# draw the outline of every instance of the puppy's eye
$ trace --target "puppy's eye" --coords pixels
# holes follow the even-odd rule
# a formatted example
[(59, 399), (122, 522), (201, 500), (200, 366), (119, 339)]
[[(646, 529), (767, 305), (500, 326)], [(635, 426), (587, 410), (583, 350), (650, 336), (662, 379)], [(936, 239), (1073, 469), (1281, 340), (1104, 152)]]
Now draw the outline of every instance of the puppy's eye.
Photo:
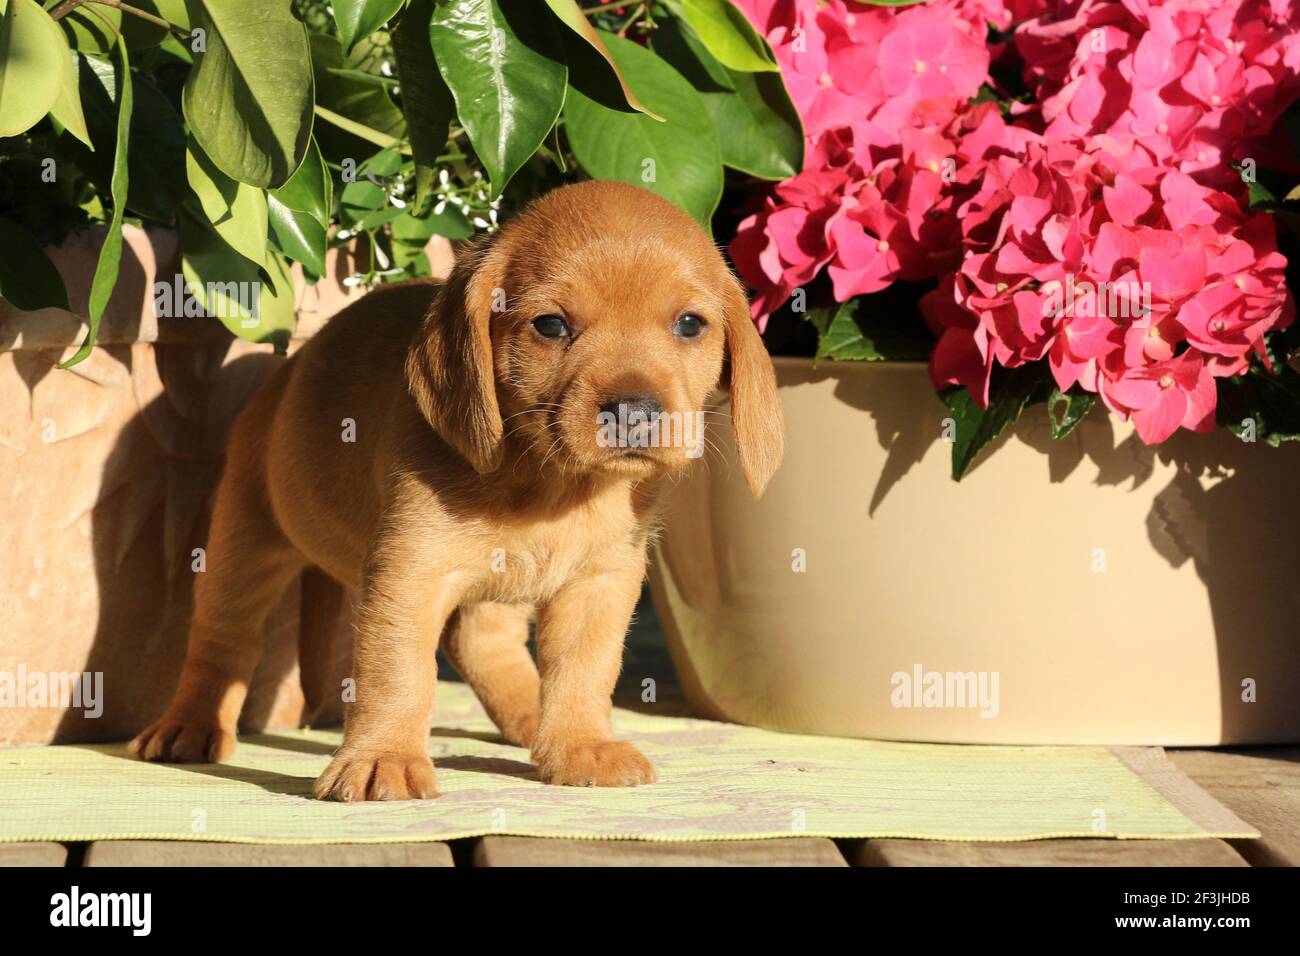
[(681, 338), (695, 338), (701, 334), (706, 324), (703, 319), (695, 315), (687, 314), (678, 318), (673, 326), (673, 334)]
[(543, 315), (533, 320), (532, 326), (543, 338), (556, 339), (570, 336), (570, 328), (564, 319), (557, 315)]

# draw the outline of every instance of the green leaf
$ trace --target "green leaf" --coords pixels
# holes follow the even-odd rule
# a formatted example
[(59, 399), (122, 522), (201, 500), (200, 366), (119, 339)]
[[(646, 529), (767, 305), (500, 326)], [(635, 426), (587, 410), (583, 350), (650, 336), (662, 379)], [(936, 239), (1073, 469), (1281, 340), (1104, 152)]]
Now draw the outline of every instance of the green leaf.
[(431, 212), (421, 217), (407, 216), (392, 221), (391, 229), (394, 240), (404, 244), (423, 247), (433, 235), (440, 235), (453, 240), (470, 238), (475, 231), (464, 213), (459, 207), (447, 203), (441, 212)]
[(951, 388), (941, 393), (955, 424), (955, 437), (952, 454), (952, 478), (958, 482), (965, 475), (980, 453), (1010, 425), (1014, 424), (1028, 405), (1047, 400), (1050, 394), (1050, 379), (1045, 382), (1042, 367), (1031, 364), (1006, 371), (993, 386), (987, 408), (981, 410), (964, 387)]
[(266, 194), (262, 190), (229, 178), (216, 167), (195, 142), (187, 143), (186, 164), (188, 181), (209, 221), (220, 235), (234, 250), (260, 266), (266, 259), (268, 218)]
[(93, 275), (88, 304), (88, 332), (80, 348), (72, 357), (60, 364), (59, 368), (68, 368), (84, 360), (93, 348), (102, 317), (118, 280), (122, 254), (122, 225), (129, 192), (129, 143), (133, 105), (133, 87), (126, 41), (118, 37), (119, 69), (115, 86), (117, 111), (116, 137), (111, 188), (113, 206), (112, 215)]
[[(186, 137), (182, 120), (166, 97), (145, 74), (137, 73), (133, 75), (132, 92), (133, 105), (129, 138), (132, 145), (128, 158), (130, 191), (126, 201), (127, 211), (149, 219), (170, 223), (175, 217), (175, 204), (188, 192), (184, 162)], [(80, 56), (79, 61), (79, 91), (95, 153), (69, 136), (59, 144), (102, 193), (111, 192), (116, 135), (116, 76), (112, 63), (93, 56)]]
[(269, 195), (282, 205), (294, 211), (308, 214), (324, 228), (328, 227), (331, 215), (333, 182), (323, 161), (319, 147), (313, 139), (301, 165), (290, 180), (283, 186), (271, 191)]
[(669, 19), (661, 22), (653, 37), (654, 50), (675, 67), (699, 92), (718, 133), (723, 164), (759, 178), (778, 180), (794, 176), (803, 166), (804, 136), (801, 122), (779, 73), (747, 73), (729, 69), (716, 60), (681, 22)]
[(68, 55), (68, 46), (58, 26), (34, 0), (9, 0), (0, 17), (0, 137), (15, 136), (31, 128), (48, 113), (59, 95), (67, 75), (64, 61)]
[(488, 174), (492, 199), (498, 197), (516, 171), (534, 154), (552, 128), (564, 104), (568, 70), (561, 55), (553, 18), (534, 0), (450, 0), (434, 7), (429, 38), (441, 73), (455, 100), (458, 117)]
[(934, 342), (914, 314), (867, 314), (874, 304), (867, 298), (857, 297), (843, 304), (834, 312), (829, 324), (819, 338), (816, 359), (873, 361), (892, 360), (925, 360)]
[[(130, 49), (146, 49), (160, 45), (170, 36), (170, 30), (134, 15), (124, 15), (122, 22), (122, 32)], [(130, 5), (153, 14), (186, 31), (191, 27), (184, 0), (130, 0)], [(99, 8), (106, 10), (111, 8)]]
[(0, 257), (0, 296), (19, 309), (30, 311), (50, 307), (69, 309), (67, 293), (61, 276), (34, 236), (24, 228), (0, 218), (0, 247), (5, 251)]
[(401, 84), (401, 99), (412, 149), (415, 168), (415, 208), (424, 209), (432, 195), (438, 157), (446, 147), (450, 123), (455, 111), (453, 99), (434, 61), (430, 42), (431, 0), (414, 0), (391, 35)]
[(293, 17), (287, 3), (249, 3), (244, 0), (192, 0), (193, 25), (204, 30), (206, 48), (186, 80), (182, 100), (184, 114), (197, 141), (216, 166), (230, 178), (262, 188), (282, 185), (294, 173), (305, 154), (312, 130), (314, 85), (305, 26)]
[(319, 276), (324, 274), (327, 236), (325, 227), (310, 214), (289, 207), (276, 198), (274, 194), (268, 194), (266, 201), (270, 229), (278, 249), (292, 259), (299, 262), (313, 274)]
[(349, 51), (360, 40), (368, 36), (388, 22), (402, 7), (404, 0), (331, 0), (339, 38), (344, 50)]
[(348, 76), (344, 66), (360, 66), (359, 62), (345, 59), (337, 39), (327, 35), (314, 34), (309, 38), (316, 89), (316, 114), (347, 134), (342, 135), (326, 127), (318, 127), (316, 135), (323, 154), (335, 162), (349, 157), (355, 159), (370, 154), (369, 144), (390, 147), (408, 135), (405, 119), (383, 86)]
[(339, 219), (345, 226), (362, 231), (373, 229), (406, 214), (408, 209), (390, 204), (388, 191), (377, 182), (395, 177), (400, 173), (404, 165), (402, 157), (396, 149), (386, 149), (368, 158), (357, 168), (355, 180), (346, 184), (340, 194)]
[(1091, 393), (1076, 391), (1063, 393), (1058, 388), (1054, 388), (1047, 402), (1051, 433), (1054, 440), (1060, 440), (1069, 435), (1087, 415), (1095, 405), (1096, 395)]
[[(1243, 438), (1247, 436), (1246, 419), (1254, 419), (1254, 441), (1263, 441), (1275, 448), (1285, 442), (1300, 440), (1300, 372), (1285, 364), (1276, 364), (1274, 373), (1257, 364), (1252, 364), (1246, 373), (1218, 380), (1218, 401), (1215, 419)], [(1272, 333), (1270, 338), (1276, 339), (1279, 333)]]
[(776, 72), (779, 68), (766, 44), (740, 10), (727, 0), (672, 0), (668, 4), (669, 8), (684, 18), (712, 55), (721, 63), (731, 69), (743, 72)]
[(592, 177), (619, 180), (651, 189), (680, 206), (707, 228), (722, 193), (723, 173), (718, 135), (696, 90), (660, 57), (633, 42), (606, 32), (602, 36), (624, 75), (640, 92), (648, 107), (666, 118), (662, 124), (643, 114), (614, 111), (573, 87), (565, 108), (566, 132), (577, 160)]
[[(130, 50), (145, 49), (159, 45), (168, 35), (167, 29), (138, 16), (101, 3), (86, 2), (82, 7), (70, 11), (57, 22), (72, 48), (84, 53), (107, 54), (113, 50), (119, 31), (125, 38)], [(130, 0), (130, 6), (188, 29), (189, 21), (183, 0)]]
[(201, 211), (187, 203), (181, 207), (178, 216), (182, 253), (182, 271), (191, 294), (202, 303), (207, 313), (216, 317), (237, 336), (255, 342), (273, 342), (279, 351), (286, 348), (294, 325), (294, 290), (288, 266), (282, 256), (268, 253), (265, 271), (232, 249), (216, 232)]
[(1248, 204), (1252, 210), (1270, 208), (1277, 205), (1276, 197), (1264, 184), (1256, 180), (1251, 180), (1248, 185)]
[(50, 115), (61, 126), (90, 149), (94, 148), (88, 131), (80, 97), (79, 88), (77, 58), (66, 48), (62, 55), (64, 67), (62, 80), (58, 94), (50, 109)]
[(122, 29), (123, 16), (120, 10), (107, 6), (88, 3), (81, 8), (71, 10), (57, 22), (71, 48), (84, 53), (106, 54), (113, 50), (117, 35)]
[[(575, 0), (545, 0), (558, 18), (604, 60), (619, 86), (623, 100), (631, 109), (650, 115), (657, 119), (662, 118), (646, 109), (636, 97), (602, 39), (600, 34)], [(570, 57), (570, 69), (573, 61)]]
[[(330, 124), (370, 144), (386, 148), (395, 148), (401, 145), (401, 140), (391, 135), (380, 132), (332, 111), (317, 104), (314, 111), (316, 115), (325, 120)], [(325, 131), (318, 128), (318, 134), (324, 135)]]

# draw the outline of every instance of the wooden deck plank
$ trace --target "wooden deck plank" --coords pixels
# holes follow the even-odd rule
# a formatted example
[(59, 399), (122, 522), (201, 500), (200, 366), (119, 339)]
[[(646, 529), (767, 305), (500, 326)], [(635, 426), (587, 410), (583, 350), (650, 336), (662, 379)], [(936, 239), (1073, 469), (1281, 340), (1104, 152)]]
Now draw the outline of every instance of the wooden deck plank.
[(0, 867), (64, 867), (67, 860), (67, 849), (61, 843), (47, 842), (34, 842), (32, 843), (8, 843), (0, 844)]
[(832, 840), (817, 838), (798, 838), (690, 843), (662, 843), (618, 840), (608, 841), (566, 840), (503, 836), (490, 836), (482, 839), (475, 849), (474, 862), (476, 866), (514, 867), (637, 867), (816, 866), (845, 867), (847, 863)]
[(1271, 748), (1236, 748), (1228, 750), (1168, 750), (1171, 760), (1194, 781), (1262, 834), (1260, 840), (1232, 841), (1235, 849), (1254, 866), (1300, 866), (1300, 747)]
[(105, 841), (91, 844), (87, 851), (84, 865), (98, 867), (164, 866), (169, 867), (283, 866), (300, 867), (353, 867), (376, 866), (403, 867), (450, 867), (454, 865), (450, 848), (446, 843), (291, 845), (255, 845), (182, 841)]
[(1220, 840), (1147, 841), (1100, 839), (1063, 839), (1005, 843), (974, 843), (895, 839), (865, 840), (850, 855), (854, 865), (866, 867), (1016, 867), (1063, 866), (1244, 867), (1249, 865), (1230, 845)]

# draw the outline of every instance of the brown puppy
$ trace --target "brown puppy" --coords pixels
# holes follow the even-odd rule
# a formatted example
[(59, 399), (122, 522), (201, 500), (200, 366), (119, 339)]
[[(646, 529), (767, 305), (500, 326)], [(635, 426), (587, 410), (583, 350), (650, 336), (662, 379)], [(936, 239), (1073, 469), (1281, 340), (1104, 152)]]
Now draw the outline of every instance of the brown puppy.
[[(665, 477), (689, 464), (700, 448), (689, 426), (720, 378), (730, 388), (737, 449), (751, 491), (760, 493), (783, 454), (781, 418), (771, 363), (749, 318), (745, 296), (708, 236), (685, 213), (650, 192), (617, 183), (589, 182), (559, 189), (535, 201), (495, 237), (462, 254), (446, 284), (407, 283), (379, 290), (339, 314), (268, 382), (233, 427), (180, 684), (167, 713), (131, 744), (144, 760), (217, 762), (233, 752), (237, 720), (262, 644), (262, 625), (284, 590), (306, 566), (316, 566), (363, 595), (354, 643), (355, 702), (349, 706), (343, 745), (314, 787), (317, 797), (342, 801), (436, 797), (434, 769), (428, 753), (439, 641), (507, 739), (530, 748), (543, 780), (559, 784), (613, 786), (653, 781), (653, 767), (633, 745), (612, 739), (609, 718), (623, 640), (643, 579), (646, 544)], [(636, 417), (664, 411), (656, 448)], [(529, 617), (536, 611), (539, 674), (526, 647)], [(629, 427), (609, 426), (620, 405)]]

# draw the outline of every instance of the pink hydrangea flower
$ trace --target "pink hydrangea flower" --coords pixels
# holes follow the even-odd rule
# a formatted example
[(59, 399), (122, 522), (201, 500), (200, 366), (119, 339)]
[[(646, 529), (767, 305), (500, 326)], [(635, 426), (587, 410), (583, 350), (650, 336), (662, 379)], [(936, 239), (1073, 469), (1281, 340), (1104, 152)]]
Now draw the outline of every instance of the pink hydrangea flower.
[[(995, 369), (1044, 362), (1059, 388), (1094, 392), (1146, 442), (1161, 442), (1179, 427), (1202, 431), (1213, 424), (1217, 378), (1242, 373), (1254, 355), (1267, 364), (1264, 336), (1295, 318), (1271, 216), (1248, 212), (1246, 183), (1231, 164), (1276, 155), (1277, 118), (1300, 97), (1300, 4), (1287, 0), (945, 0), (895, 10), (841, 0), (737, 0), (772, 45), (809, 139), (804, 170), (776, 188), (741, 225), (729, 251), (754, 293), (754, 314), (759, 326), (799, 288), (825, 274), (838, 301), (879, 291), (899, 280), (937, 280), (922, 302), (922, 315), (937, 339), (929, 367), (935, 387), (961, 385), (985, 405)], [(995, 58), (1004, 64), (1017, 54), (1036, 99), (1010, 105), (1008, 121), (993, 102), (974, 103)]]

